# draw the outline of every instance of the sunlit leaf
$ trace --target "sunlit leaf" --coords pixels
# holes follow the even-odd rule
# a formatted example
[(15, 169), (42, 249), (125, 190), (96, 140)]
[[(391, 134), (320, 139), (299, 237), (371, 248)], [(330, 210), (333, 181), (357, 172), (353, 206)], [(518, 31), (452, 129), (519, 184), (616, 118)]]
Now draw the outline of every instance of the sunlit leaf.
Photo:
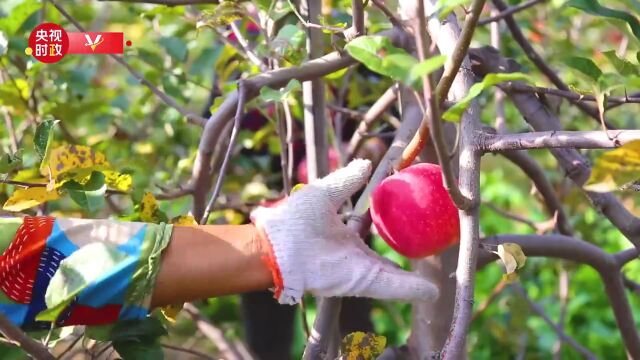
[(170, 223), (174, 225), (183, 226), (193, 226), (198, 225), (198, 223), (192, 215), (182, 215), (171, 219)]
[(571, 56), (563, 60), (565, 64), (577, 70), (586, 75), (594, 80), (598, 80), (602, 74), (601, 69), (590, 59), (582, 57), (576, 56)]
[(625, 59), (619, 58), (614, 50), (603, 52), (603, 53), (615, 68), (617, 72), (621, 75), (625, 76), (632, 75), (640, 75), (640, 71), (638, 66)]
[(589, 179), (584, 187), (587, 190), (597, 192), (607, 192), (616, 190), (626, 184), (634, 181), (640, 179), (640, 140), (636, 140), (628, 143), (616, 149), (607, 152), (595, 160)]
[(115, 171), (105, 170), (107, 171), (102, 171), (105, 176), (105, 181), (108, 187), (115, 190), (126, 192), (130, 191), (132, 187), (133, 180), (131, 174), (125, 174)]
[(358, 332), (354, 332), (347, 335), (342, 339), (341, 346), (341, 350), (342, 358), (349, 360), (371, 360), (375, 359), (382, 354), (386, 345), (386, 337), (377, 335), (372, 333)]
[(145, 192), (143, 196), (142, 200), (139, 206), (140, 218), (141, 222), (155, 223), (168, 222), (168, 218), (159, 208), (158, 202), (154, 196), (150, 192)]
[(42, 4), (36, 0), (26, 0), (12, 9), (9, 16), (0, 19), (0, 30), (6, 33), (9, 37), (15, 34), (22, 25), (29, 17), (42, 8)]
[(627, 22), (635, 36), (640, 40), (640, 21), (632, 14), (623, 11), (610, 8), (603, 6), (596, 0), (568, 0), (567, 5), (584, 11), (593, 15), (594, 15), (621, 20)]
[(295, 79), (291, 79), (285, 87), (279, 90), (272, 89), (267, 87), (262, 87), (260, 90), (260, 99), (265, 102), (280, 102), (285, 100), (289, 97), (292, 92), (301, 88), (301, 85), (299, 81)]
[(447, 59), (446, 55), (436, 55), (417, 64), (411, 69), (408, 78), (404, 81), (408, 85), (412, 85), (416, 83), (420, 80), (422, 76), (425, 76), (435, 71), (444, 65)]
[(506, 274), (514, 273), (516, 269), (522, 268), (526, 262), (526, 257), (523, 252), (521, 247), (517, 244), (513, 243), (506, 243), (498, 245), (497, 251), (492, 251), (499, 256), (505, 268)]
[(470, 4), (472, 0), (438, 0), (435, 7), (439, 18), (442, 19), (451, 13), (456, 7), (461, 6), (466, 6)]
[(530, 78), (525, 74), (521, 73), (493, 73), (485, 76), (482, 82), (474, 84), (470, 89), (468, 94), (463, 99), (459, 101), (453, 106), (443, 113), (442, 118), (449, 121), (458, 122), (466, 109), (477, 96), (484, 90), (502, 82), (511, 81), (527, 81), (531, 82)]
[[(382, 75), (387, 76), (397, 81), (405, 81), (409, 75), (412, 68), (418, 63), (417, 59), (410, 55), (404, 50), (393, 46), (389, 38), (381, 36), (360, 36), (348, 43), (345, 47), (350, 56), (351, 56), (371, 70)], [(385, 58), (392, 55), (400, 55), (393, 58), (385, 61)]]
[(40, 167), (41, 172), (45, 177), (49, 177), (55, 181), (79, 177), (82, 178), (87, 176), (93, 171), (109, 170), (109, 165), (104, 154), (95, 151), (89, 147), (80, 145), (64, 145), (51, 150), (48, 163), (42, 163)]
[(49, 201), (58, 199), (61, 196), (57, 190), (49, 191), (44, 187), (30, 187), (28, 188), (19, 188), (14, 191), (9, 199), (5, 203), (3, 207), (4, 210), (17, 212), (34, 207)]
[(197, 27), (207, 26), (212, 27), (218, 27), (225, 26), (244, 17), (246, 12), (241, 3), (234, 1), (221, 1), (214, 9), (203, 11), (203, 15), (197, 24)]

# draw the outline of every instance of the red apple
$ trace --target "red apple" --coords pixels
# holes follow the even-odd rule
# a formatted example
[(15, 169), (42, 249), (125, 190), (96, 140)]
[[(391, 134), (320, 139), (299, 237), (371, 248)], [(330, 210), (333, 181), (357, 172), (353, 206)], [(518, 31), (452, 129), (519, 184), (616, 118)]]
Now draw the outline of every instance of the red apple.
[[(307, 160), (306, 155), (298, 165), (297, 170), (297, 178), (299, 183), (304, 183), (304, 184), (308, 183), (308, 179)], [(332, 172), (338, 168), (339, 163), (338, 154), (334, 148), (329, 148), (328, 154), (329, 162), (329, 172)]]
[(440, 253), (450, 246), (458, 242), (460, 236), (458, 211), (443, 185), (441, 169), (438, 165), (433, 164), (421, 163), (409, 167), (387, 178), (371, 193), (371, 214), (373, 222), (381, 237), (394, 249), (399, 253), (410, 258), (418, 258)]

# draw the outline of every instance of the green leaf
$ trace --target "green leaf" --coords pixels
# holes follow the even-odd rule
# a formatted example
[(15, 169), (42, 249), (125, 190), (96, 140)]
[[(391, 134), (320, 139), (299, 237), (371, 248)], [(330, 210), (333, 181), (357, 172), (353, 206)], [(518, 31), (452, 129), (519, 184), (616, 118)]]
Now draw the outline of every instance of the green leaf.
[(110, 340), (115, 342), (126, 341), (153, 341), (160, 337), (168, 334), (166, 329), (160, 320), (153, 316), (152, 316), (139, 320), (130, 320), (118, 322), (111, 332)]
[(461, 6), (466, 6), (471, 3), (471, 0), (439, 0), (436, 4), (436, 8), (435, 12), (437, 12), (439, 19), (442, 19), (449, 15), (456, 7)]
[(447, 59), (446, 55), (436, 55), (417, 64), (412, 68), (407, 79), (404, 82), (408, 85), (412, 85), (419, 82), (422, 77), (431, 73), (435, 71), (444, 65)]
[(147, 342), (142, 342), (129, 341), (125, 342), (113, 342), (113, 347), (124, 360), (160, 360), (164, 359), (164, 354), (159, 343), (155, 342), (151, 343)]
[(141, 320), (136, 320), (120, 322), (112, 329), (110, 338), (114, 347), (120, 356), (125, 360), (139, 360), (137, 359), (150, 360), (163, 359), (164, 355), (159, 343), (159, 338), (168, 334), (164, 326), (157, 318), (152, 316)]
[(634, 181), (640, 179), (640, 140), (636, 140), (628, 143), (614, 150), (609, 151), (596, 159), (589, 179), (584, 187), (586, 190), (596, 192), (607, 192), (617, 190), (624, 185)]
[(517, 73), (497, 73), (487, 74), (484, 78), (482, 82), (474, 84), (470, 89), (468, 94), (463, 99), (459, 101), (453, 106), (443, 113), (442, 118), (448, 121), (458, 122), (466, 109), (475, 98), (484, 90), (499, 83), (509, 81), (523, 81), (532, 82), (530, 78), (525, 74), (516, 72)]
[(246, 12), (241, 3), (234, 1), (222, 1), (212, 10), (207, 10), (203, 11), (203, 17), (197, 22), (197, 29), (203, 26), (216, 27), (225, 26), (236, 20), (243, 18), (245, 16)]
[(18, 150), (15, 154), (3, 154), (0, 158), (0, 174), (6, 174), (10, 173), (22, 164), (22, 159), (21, 154), (22, 150)]
[(180, 38), (173, 36), (166, 37), (161, 37), (158, 41), (160, 45), (164, 48), (169, 56), (176, 61), (180, 62), (185, 60), (187, 53), (187, 46), (184, 40)]
[(636, 75), (640, 75), (640, 70), (639, 72), (638, 66), (625, 59), (619, 58), (614, 50), (610, 50), (602, 53), (609, 61), (614, 67), (619, 74), (625, 76)]
[(577, 70), (588, 76), (594, 80), (598, 80), (602, 74), (601, 69), (590, 59), (582, 57), (576, 56), (572, 56), (564, 59), (565, 64), (572, 68)]
[(10, 37), (16, 33), (17, 31), (27, 19), (42, 7), (42, 4), (35, 0), (27, 0), (18, 5), (11, 10), (9, 16), (0, 19), (0, 29), (4, 32)]
[(380, 36), (361, 36), (348, 43), (345, 47), (350, 56), (357, 60), (373, 71), (382, 75), (387, 76), (397, 81), (405, 81), (408, 77), (413, 67), (418, 63), (417, 59), (410, 55), (402, 49), (393, 46), (389, 38)]
[(584, 11), (590, 14), (610, 18), (621, 20), (627, 22), (635, 36), (640, 40), (640, 22), (634, 15), (620, 10), (613, 9), (603, 6), (596, 0), (568, 0), (567, 5)]
[(260, 99), (265, 102), (278, 102), (286, 100), (292, 92), (300, 88), (301, 86), (300, 82), (295, 79), (291, 79), (284, 89), (277, 90), (266, 87), (261, 88), (260, 93)]
[(39, 157), (41, 162), (47, 162), (50, 154), (50, 143), (53, 137), (53, 133), (52, 128), (60, 121), (58, 120), (47, 119), (40, 123), (37, 128), (35, 132), (34, 141), (34, 146), (37, 153)]
[(63, 184), (62, 188), (68, 191), (71, 198), (81, 207), (91, 212), (98, 210), (104, 206), (104, 197), (107, 187), (105, 181), (105, 175), (100, 172), (94, 171), (88, 180), (83, 184), (71, 179)]

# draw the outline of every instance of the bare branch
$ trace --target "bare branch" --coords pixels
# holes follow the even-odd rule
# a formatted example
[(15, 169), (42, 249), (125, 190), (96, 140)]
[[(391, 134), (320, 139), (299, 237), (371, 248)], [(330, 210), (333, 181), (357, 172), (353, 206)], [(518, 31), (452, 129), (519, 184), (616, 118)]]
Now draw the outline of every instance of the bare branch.
[(30, 337), (10, 321), (4, 315), (0, 314), (0, 332), (8, 339), (18, 344), (22, 350), (23, 350), (34, 358), (40, 360), (55, 360), (55, 358), (44, 345)]
[(231, 22), (230, 25), (232, 31), (241, 47), (244, 51), (249, 59), (263, 71), (267, 71), (268, 69), (266, 65), (250, 47), (249, 43), (244, 37), (241, 31), (235, 22)]
[(169, 344), (161, 344), (162, 347), (168, 349), (178, 352), (189, 354), (195, 356), (199, 358), (211, 360), (216, 360), (216, 358), (210, 356), (202, 352), (195, 350), (182, 347)]
[(223, 331), (219, 329), (208, 321), (200, 312), (197, 307), (190, 303), (186, 303), (183, 308), (191, 317), (200, 331), (210, 340), (211, 340), (220, 352), (224, 359), (233, 360), (242, 360), (242, 358), (235, 348), (232, 343), (225, 338)]
[(219, 171), (214, 189), (203, 215), (199, 222), (202, 225), (207, 223), (211, 212), (215, 204), (215, 202), (222, 188), (223, 182), (233, 150), (239, 132), (242, 119), (244, 115), (244, 109), (246, 102), (247, 92), (244, 81), (240, 80), (238, 83), (239, 98), (233, 127), (225, 155)]
[(195, 5), (202, 4), (218, 4), (220, 0), (97, 0), (103, 2), (111, 2), (113, 1), (129, 3), (141, 3), (156, 4), (170, 6)]
[(633, 141), (640, 140), (640, 130), (610, 130), (608, 131), (554, 131), (534, 132), (514, 134), (493, 134), (483, 133), (478, 138), (478, 146), (480, 150), (491, 152), (497, 152), (513, 150), (539, 149), (548, 148), (576, 148), (588, 149), (611, 148), (618, 147)]
[[(498, 85), (502, 90), (506, 91), (529, 92), (539, 94), (552, 95), (565, 98), (574, 101), (579, 102), (588, 101), (593, 102), (598, 101), (594, 95), (586, 95), (566, 90), (533, 86), (526, 85), (522, 83), (512, 82), (506, 82)], [(640, 103), (640, 96), (634, 94), (631, 96), (611, 96), (606, 98), (609, 110), (614, 105), (620, 105), (628, 103)]]
[(560, 235), (499, 235), (483, 239), (482, 243), (494, 245), (506, 243), (515, 243), (521, 246), (527, 256), (553, 257), (587, 264), (594, 268), (600, 274), (619, 329), (626, 348), (632, 358), (640, 358), (640, 341), (628, 300), (625, 293), (620, 269), (614, 256), (605, 252), (593, 244), (571, 237)]
[[(107, 55), (124, 67), (133, 77), (148, 88), (161, 100), (168, 106), (173, 108), (186, 118), (190, 123), (201, 126), (204, 126), (207, 120), (197, 114), (187, 110), (145, 78), (143, 75), (138, 72), (121, 57), (114, 54), (109, 54)], [(74, 18), (59, 4), (57, 0), (49, 0), (52, 5), (70, 22), (81, 32), (85, 32), (86, 31), (82, 25)]]
[(538, 4), (546, 2), (548, 0), (529, 0), (514, 6), (510, 7), (507, 9), (497, 14), (487, 18), (481, 19), (478, 21), (478, 25), (481, 26), (494, 22), (496, 22), (508, 16), (511, 16), (516, 13), (525, 10)]
[(521, 285), (517, 283), (510, 285), (516, 292), (522, 296), (536, 314), (538, 314), (557, 334), (562, 340), (570, 345), (579, 353), (584, 356), (585, 359), (594, 360), (598, 358), (586, 348), (580, 344), (572, 337), (566, 334), (560, 325), (553, 322), (545, 312), (544, 308), (532, 300)]
[[(519, 44), (527, 56), (542, 73), (558, 88), (566, 91), (571, 90), (563, 81), (546, 63), (533, 47), (524, 35), (512, 15), (506, 15), (504, 20), (512, 35), (514, 40)], [(600, 123), (600, 115), (597, 109), (586, 104), (574, 101), (573, 103), (584, 112)], [(504, 12), (509, 9), (505, 2), (502, 0), (492, 0), (497, 9)], [(610, 124), (606, 124), (608, 129), (614, 129)]]
[(401, 20), (397, 18), (395, 14), (389, 9), (387, 7), (381, 0), (371, 0), (374, 5), (382, 11), (389, 20), (394, 27), (402, 28), (403, 26)]
[(386, 90), (367, 111), (364, 115), (358, 127), (350, 140), (347, 151), (350, 157), (353, 157), (359, 149), (362, 144), (363, 134), (367, 132), (370, 127), (386, 110), (394, 104), (397, 99), (398, 93), (398, 87), (395, 85)]
[[(620, 201), (611, 193), (597, 193), (584, 191), (595, 207), (617, 228), (623, 233), (636, 248), (640, 248), (640, 219), (630, 213)], [(537, 131), (561, 131), (560, 121), (536, 96), (530, 93), (519, 93), (515, 92), (507, 94), (529, 124)], [(576, 149), (562, 149), (550, 150), (568, 175), (580, 189), (589, 178), (591, 171), (588, 162)], [(491, 72), (511, 72), (516, 71), (520, 68), (514, 60), (502, 58), (494, 49), (486, 48), (473, 49), (472, 53), (478, 62), (474, 69), (481, 75)]]
[(557, 225), (559, 232), (565, 235), (573, 235), (573, 228), (569, 221), (569, 219), (565, 212), (561, 202), (555, 192), (554, 188), (545, 175), (544, 171), (533, 158), (523, 151), (509, 151), (500, 153), (521, 169), (533, 182), (537, 190), (542, 197), (549, 214), (556, 217), (557, 221)]

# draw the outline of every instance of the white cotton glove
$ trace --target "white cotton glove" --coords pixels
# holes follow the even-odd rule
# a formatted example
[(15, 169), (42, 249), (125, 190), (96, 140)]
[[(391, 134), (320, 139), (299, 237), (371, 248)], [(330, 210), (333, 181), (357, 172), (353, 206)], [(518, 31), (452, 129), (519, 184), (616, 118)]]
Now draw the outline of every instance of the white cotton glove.
[(321, 179), (317, 180), (297, 191), (284, 203), (274, 208), (261, 207), (252, 212), (251, 218), (262, 233), (266, 235), (272, 247), (271, 267), (276, 285), (276, 297), (281, 304), (294, 304), (299, 302), (306, 290), (316, 296), (330, 297), (347, 296), (369, 297), (381, 299), (403, 299), (407, 300), (426, 299), (434, 300), (438, 295), (438, 288), (417, 274), (401, 270), (395, 264), (379, 256), (367, 247), (357, 234), (343, 223), (337, 211), (348, 198), (365, 184), (371, 173), (371, 161), (359, 159)]

